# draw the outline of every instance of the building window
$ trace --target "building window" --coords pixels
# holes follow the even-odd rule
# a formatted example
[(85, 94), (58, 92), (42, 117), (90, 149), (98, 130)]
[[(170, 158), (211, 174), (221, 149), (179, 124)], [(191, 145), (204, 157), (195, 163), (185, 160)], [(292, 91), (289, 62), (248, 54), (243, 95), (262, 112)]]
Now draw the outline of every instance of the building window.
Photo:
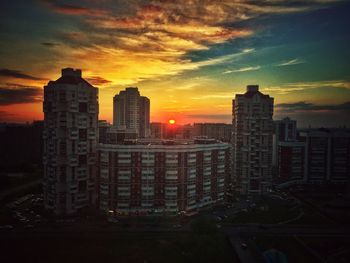
[(64, 113), (60, 113), (59, 118), (59, 124), (61, 128), (65, 128), (66, 126), (66, 114)]
[(88, 126), (93, 127), (93, 118), (91, 115), (89, 118), (90, 124), (89, 122), (90, 125)]
[(59, 196), (59, 203), (61, 204), (65, 204), (66, 202), (66, 197), (65, 193), (60, 193)]
[(85, 129), (79, 129), (79, 139), (83, 141), (86, 141), (87, 139), (87, 130)]
[(75, 154), (75, 142), (76, 141), (72, 140), (72, 154)]
[(59, 94), (59, 101), (61, 102), (65, 102), (66, 98), (66, 93), (64, 91), (60, 91)]
[(86, 155), (79, 155), (79, 165), (81, 166), (82, 165), (86, 165), (87, 163), (87, 159)]
[(87, 185), (86, 181), (80, 181), (78, 186), (78, 190), (80, 193), (85, 192), (86, 192), (87, 186)]
[(71, 172), (71, 180), (74, 181), (75, 181), (75, 167), (72, 167)]
[(79, 103), (79, 112), (80, 112), (84, 113), (87, 112), (87, 103), (86, 102), (84, 103)]
[(60, 142), (59, 147), (59, 149), (60, 155), (65, 156), (66, 156), (66, 151), (67, 153), (66, 148), (66, 143), (67, 142), (64, 141)]
[(65, 166), (61, 166), (60, 169), (60, 182), (62, 183), (66, 183), (66, 168)]

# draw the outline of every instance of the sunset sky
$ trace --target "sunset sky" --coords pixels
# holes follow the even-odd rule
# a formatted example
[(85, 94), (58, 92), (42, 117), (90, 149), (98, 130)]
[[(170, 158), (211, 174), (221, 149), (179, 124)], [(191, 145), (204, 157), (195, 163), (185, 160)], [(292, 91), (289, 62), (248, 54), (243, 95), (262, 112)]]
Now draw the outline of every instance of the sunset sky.
[(48, 81), (57, 79), (60, 75), (60, 69), (66, 67), (81, 68), (85, 79), (100, 89), (100, 119), (112, 120), (112, 101), (115, 94), (129, 86), (137, 86), (142, 94), (151, 99), (151, 121), (164, 121), (174, 118), (177, 123), (208, 122), (231, 122), (231, 103), (236, 93), (243, 93), (247, 84), (259, 84), (262, 92), (270, 94), (275, 100), (275, 119), (287, 116), (297, 119), (300, 127), (350, 125), (350, 2), (329, 0), (292, 1), (272, 0), (256, 1), (234, 0), (153, 0), (88, 0), (84, 1), (16, 0), (1, 1), (0, 16), (0, 122), (22, 122), (42, 119), (42, 101), (43, 87)]

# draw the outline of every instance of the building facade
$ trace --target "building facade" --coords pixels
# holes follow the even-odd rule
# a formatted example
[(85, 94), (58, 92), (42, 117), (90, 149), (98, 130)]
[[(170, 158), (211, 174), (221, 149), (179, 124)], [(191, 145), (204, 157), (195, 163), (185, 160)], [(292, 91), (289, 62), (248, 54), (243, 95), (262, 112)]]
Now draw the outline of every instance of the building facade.
[(230, 145), (213, 141), (179, 142), (175, 141), (165, 142), (153, 140), (151, 143), (146, 141), (137, 144), (123, 145), (100, 144), (99, 153), (99, 203), (101, 211), (128, 214), (140, 214), (156, 212), (173, 213), (183, 211), (193, 211), (209, 205), (219, 203), (224, 200), (226, 176), (229, 175), (230, 161)]
[(245, 94), (237, 94), (232, 104), (233, 126), (232, 145), (233, 143), (233, 176), (232, 180), (235, 184), (239, 192), (244, 195), (251, 194), (265, 194), (271, 186), (272, 168), (272, 149), (273, 119), (272, 121), (274, 99), (268, 95), (262, 94), (259, 90), (259, 86), (255, 85), (249, 85)]
[(287, 182), (291, 184), (298, 183), (304, 183), (306, 178), (305, 177), (305, 165), (307, 160), (305, 154), (306, 147), (304, 142), (294, 141), (288, 141), (284, 142), (279, 142), (277, 148), (277, 157), (278, 161), (277, 172), (278, 176), (275, 179), (276, 183), (283, 183)]
[(44, 201), (45, 207), (58, 215), (73, 214), (84, 208), (94, 203), (96, 198), (95, 194), (96, 164), (96, 159), (98, 140), (98, 89), (94, 87), (82, 78), (81, 74), (81, 70), (75, 70), (70, 68), (62, 69), (62, 76), (55, 81), (51, 81), (44, 88), (44, 101), (43, 105), (44, 115), (44, 129), (43, 133), (44, 143), (44, 152), (43, 156), (44, 168)]
[(334, 184), (339, 183), (343, 184), (350, 183), (350, 129), (322, 129), (307, 129), (299, 131), (296, 141), (289, 141), (279, 142), (277, 149), (278, 167), (277, 165), (278, 176), (275, 181), (278, 187), (288, 186), (294, 184), (320, 184), (329, 183)]
[(134, 87), (129, 87), (122, 91), (118, 94), (114, 96), (113, 103), (113, 125), (119, 130), (125, 130), (137, 133), (139, 138), (146, 138), (150, 136), (150, 100), (146, 97), (140, 95), (138, 88)]
[(272, 162), (274, 167), (278, 167), (278, 149), (280, 142), (289, 142), (296, 141), (297, 133), (297, 121), (293, 120), (288, 117), (287, 117), (280, 120), (275, 120), (274, 123), (273, 145), (273, 149)]
[(274, 183), (278, 185), (279, 184), (291, 184), (300, 183), (304, 182), (305, 178), (305, 174), (304, 170), (305, 164), (305, 143), (297, 140), (297, 121), (287, 117), (280, 120), (275, 120), (274, 123), (273, 146), (273, 152), (272, 161), (275, 172)]
[(350, 129), (310, 129), (299, 132), (300, 141), (304, 142), (306, 146), (305, 153), (305, 166), (304, 170), (306, 182), (309, 183), (348, 183), (350, 180)]

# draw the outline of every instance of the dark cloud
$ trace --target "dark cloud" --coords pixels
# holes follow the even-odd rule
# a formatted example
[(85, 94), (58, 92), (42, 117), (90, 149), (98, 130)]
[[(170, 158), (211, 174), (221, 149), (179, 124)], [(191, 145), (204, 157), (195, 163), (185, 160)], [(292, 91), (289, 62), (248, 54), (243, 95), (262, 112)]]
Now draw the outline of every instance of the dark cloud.
[(48, 47), (55, 47), (61, 45), (59, 43), (47, 42), (42, 42), (41, 45)]
[(32, 76), (24, 73), (18, 70), (4, 69), (0, 69), (0, 77), (9, 77), (21, 79), (36, 80), (45, 80), (45, 79), (37, 77)]
[(277, 104), (275, 108), (280, 109), (284, 111), (291, 111), (289, 112), (298, 111), (350, 111), (350, 101), (341, 104), (329, 105), (318, 105), (310, 103), (304, 102), (306, 101), (300, 101), (302, 102), (291, 103), (287, 103)]
[(58, 1), (42, 0), (43, 4), (44, 3), (51, 9), (55, 12), (68, 15), (80, 15), (99, 16), (106, 15), (108, 12), (106, 10), (90, 8), (82, 6), (77, 5), (65, 4), (59, 3)]
[(0, 88), (0, 104), (1, 106), (5, 105), (18, 104), (27, 103), (38, 102), (42, 101), (42, 96), (43, 90), (39, 88), (35, 87), (26, 87), (19, 85), (16, 88), (14, 83), (10, 85), (2, 86)]
[(112, 81), (108, 80), (98, 76), (94, 76), (90, 77), (86, 77), (85, 79), (90, 83), (93, 85), (104, 85), (112, 83)]
[(275, 107), (277, 108), (293, 110), (303, 110), (308, 109), (314, 105), (312, 103), (308, 103), (304, 101), (300, 101), (302, 102), (290, 103), (286, 103), (276, 104)]

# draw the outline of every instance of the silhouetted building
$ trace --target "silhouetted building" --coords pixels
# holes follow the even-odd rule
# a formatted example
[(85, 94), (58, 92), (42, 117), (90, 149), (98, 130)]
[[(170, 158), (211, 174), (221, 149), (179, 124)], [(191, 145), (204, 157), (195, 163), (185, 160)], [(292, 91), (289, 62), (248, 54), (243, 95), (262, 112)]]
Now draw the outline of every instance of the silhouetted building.
[(164, 123), (157, 122), (153, 122), (150, 124), (151, 138), (155, 138), (162, 139), (164, 138), (164, 136), (166, 128), (166, 124)]
[(241, 194), (263, 194), (267, 192), (271, 186), (272, 168), (272, 147), (273, 119), (272, 121), (274, 99), (267, 95), (260, 93), (258, 85), (249, 85), (245, 94), (237, 94), (233, 102), (232, 112), (233, 116), (233, 181), (238, 187)]
[(285, 118), (281, 120), (278, 120), (274, 121), (274, 131), (279, 142), (280, 141), (294, 141), (296, 140), (297, 132), (297, 121), (295, 120), (293, 120), (288, 117)]
[(182, 131), (181, 138), (184, 139), (190, 139), (194, 138), (193, 130), (193, 126), (191, 124), (187, 124), (182, 126)]
[(105, 120), (99, 120), (98, 122), (99, 138), (99, 143), (107, 143), (107, 134), (108, 130), (113, 126)]
[(123, 145), (100, 144), (99, 155), (100, 165), (99, 169), (100, 175), (100, 209), (106, 212), (112, 211), (116, 213), (135, 214), (158, 212), (168, 212), (191, 211), (207, 206), (222, 202), (224, 198), (226, 176), (230, 174), (230, 145), (212, 140), (185, 141), (139, 140), (138, 143), (132, 142), (127, 142)]
[(51, 81), (44, 88), (44, 136), (44, 199), (45, 207), (51, 210), (56, 214), (73, 214), (95, 202), (96, 162), (96, 158), (98, 138), (98, 89), (94, 87), (81, 77), (81, 70), (68, 68), (62, 70), (62, 76), (55, 81)]
[(209, 138), (213, 138), (224, 142), (231, 142), (232, 126), (232, 124), (218, 123), (194, 123), (193, 130), (193, 136), (205, 136)]
[(193, 126), (189, 124), (184, 125), (172, 124), (156, 122), (155, 123), (151, 123), (151, 138), (164, 139), (189, 139), (193, 138)]
[(113, 103), (113, 125), (119, 130), (123, 130), (132, 131), (138, 134), (138, 138), (145, 138), (149, 137), (150, 133), (150, 102), (148, 98), (140, 95), (138, 88), (130, 87), (122, 91), (118, 94), (114, 96)]

